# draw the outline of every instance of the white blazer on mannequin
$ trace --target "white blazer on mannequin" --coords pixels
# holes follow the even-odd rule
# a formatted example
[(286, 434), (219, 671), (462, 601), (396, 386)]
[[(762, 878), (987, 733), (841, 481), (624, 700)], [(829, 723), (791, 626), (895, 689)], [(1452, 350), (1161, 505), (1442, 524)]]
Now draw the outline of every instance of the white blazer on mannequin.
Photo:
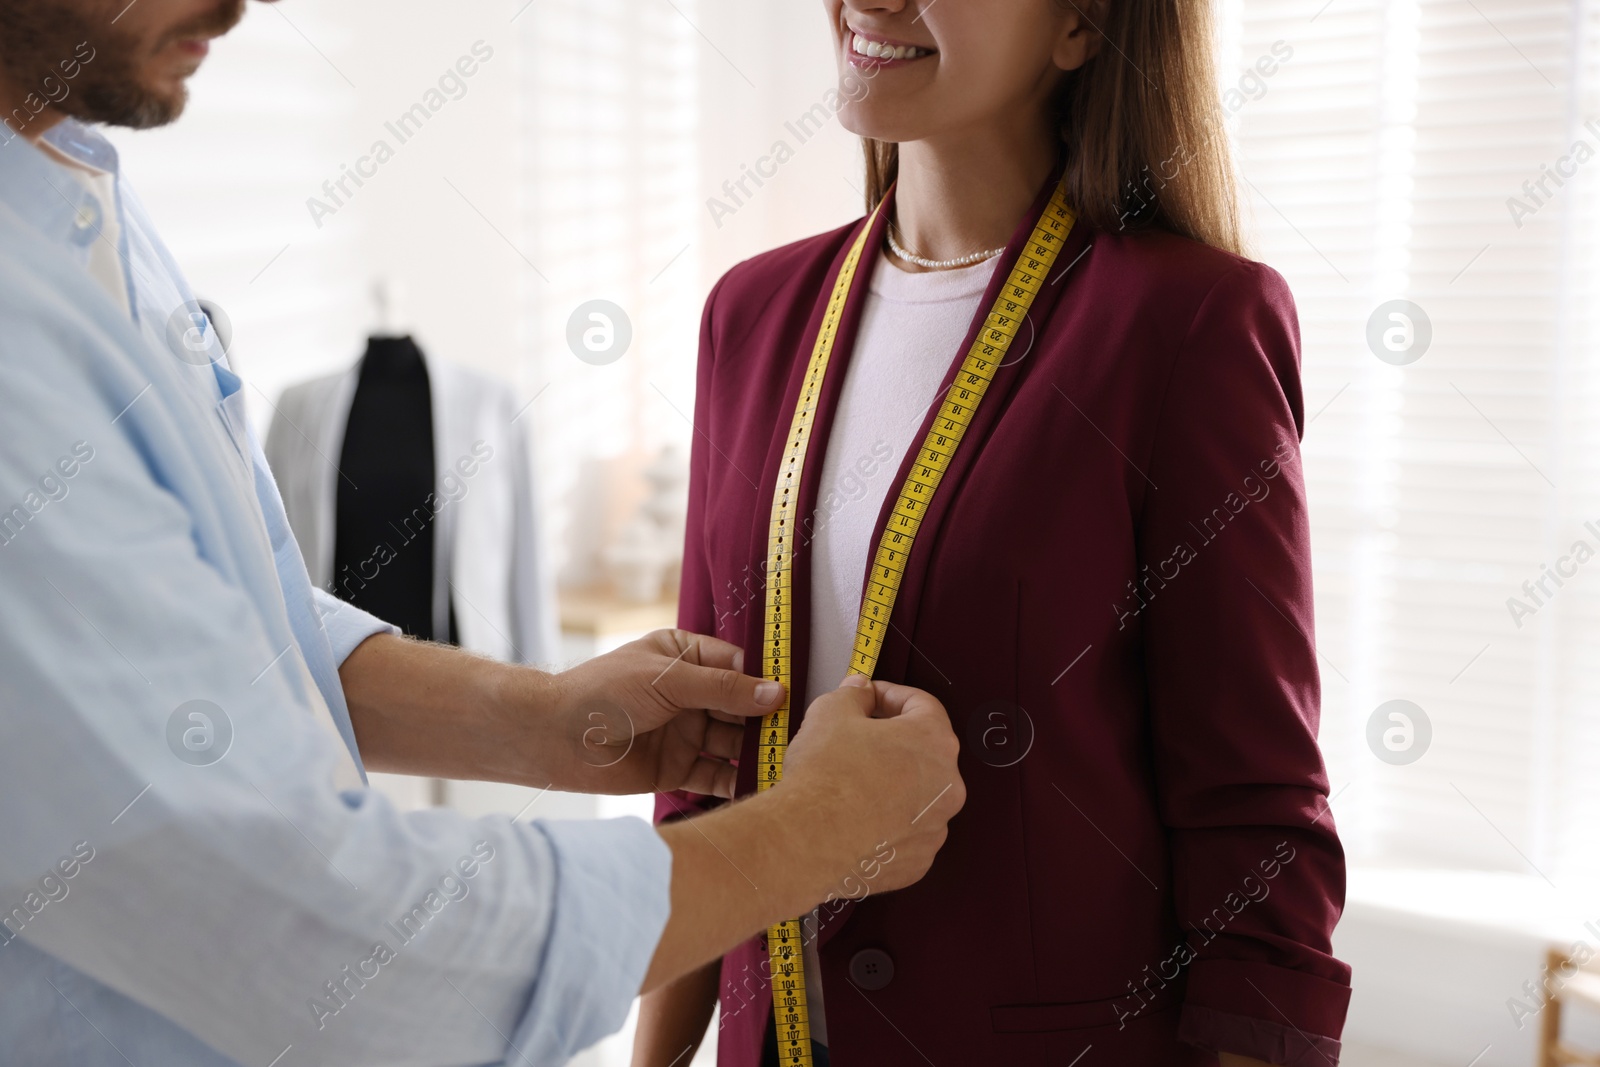
[[(557, 617), (552, 576), (540, 544), (527, 435), (519, 423), (516, 399), (509, 386), (488, 376), (425, 356), (430, 388), (436, 465), (435, 494), (427, 505), (435, 512), (433, 616), (435, 634), (448, 634), (452, 595), (461, 647), (508, 663), (554, 664), (559, 657)], [(338, 461), (361, 367), (359, 361), (344, 371), (289, 387), (279, 401), (264, 449), (313, 583), (331, 592), (341, 577), (333, 574)]]

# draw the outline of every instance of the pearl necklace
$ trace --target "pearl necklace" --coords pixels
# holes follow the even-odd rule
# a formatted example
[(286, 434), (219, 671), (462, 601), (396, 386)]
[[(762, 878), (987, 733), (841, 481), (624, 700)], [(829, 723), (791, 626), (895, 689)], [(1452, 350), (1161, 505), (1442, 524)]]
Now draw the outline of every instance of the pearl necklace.
[(970, 266), (999, 256), (1005, 251), (1005, 247), (973, 253), (965, 256), (944, 260), (934, 260), (923, 257), (907, 250), (897, 241), (895, 234), (896, 226), (892, 221), (887, 230), (888, 244), (897, 257), (927, 270), (935, 271), (956, 269)]

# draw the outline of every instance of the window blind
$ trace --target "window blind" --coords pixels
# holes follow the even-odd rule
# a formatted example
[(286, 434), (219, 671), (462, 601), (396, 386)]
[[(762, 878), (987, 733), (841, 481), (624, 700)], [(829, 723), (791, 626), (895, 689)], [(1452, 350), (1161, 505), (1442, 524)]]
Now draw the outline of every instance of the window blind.
[[(598, 577), (595, 546), (609, 537), (643, 489), (636, 472), (664, 445), (679, 444), (688, 462), (701, 294), (696, 240), (698, 217), (698, 39), (694, 0), (640, 4), (631, 0), (541, 0), (516, 17), (522, 61), (523, 247), (542, 275), (528, 274), (523, 283), (528, 396), (547, 389), (529, 410), (548, 500), (552, 543), (557, 545), (564, 583), (583, 584)], [(617, 362), (598, 366), (581, 361), (568, 346), (568, 326), (574, 311), (591, 300), (609, 300), (622, 308), (632, 327), (631, 347)], [(625, 483), (608, 493), (594, 482), (608, 472)]]
[[(1561, 187), (1545, 175), (1583, 139), (1600, 151), (1594, 73), (1597, 14), (1586, 0), (1336, 0), (1323, 6), (1285, 0), (1237, 0), (1233, 55), (1242, 66), (1286, 41), (1295, 55), (1237, 115), (1237, 145), (1253, 222), (1254, 254), (1286, 274), (1298, 300), (1305, 346), (1306, 446), (1324, 699), (1323, 739), (1345, 842), (1355, 862), (1516, 870), (1553, 877), (1594, 869), (1599, 791), (1600, 559), (1557, 584), (1545, 575), (1583, 539), (1600, 554), (1597, 496), (1600, 476), (1594, 457), (1597, 337), (1588, 304), (1596, 282), (1594, 177), (1580, 168)], [(1368, 722), (1381, 703), (1412, 700), (1430, 720), (1433, 738), (1419, 760), (1397, 765), (1378, 759), (1368, 741)], [(1431, 347), (1402, 366), (1379, 359), (1368, 343), (1368, 319), (1388, 300), (1411, 300), (1431, 324)], [(1531, 214), (1510, 209), (1516, 197), (1533, 207)], [(1512, 597), (1534, 609), (1513, 612)]]

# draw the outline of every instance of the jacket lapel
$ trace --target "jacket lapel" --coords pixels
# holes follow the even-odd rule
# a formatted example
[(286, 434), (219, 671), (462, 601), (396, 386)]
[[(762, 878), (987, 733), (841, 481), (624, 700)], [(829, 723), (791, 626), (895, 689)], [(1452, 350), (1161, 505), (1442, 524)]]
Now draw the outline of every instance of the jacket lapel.
[[(886, 634), (875, 678), (899, 682), (906, 678), (916, 649), (916, 621), (923, 592), (931, 579), (930, 568), (942, 525), (960, 496), (963, 481), (1009, 403), (1010, 396), (1025, 375), (1029, 352), (1037, 343), (1065, 287), (1059, 283), (1088, 245), (1085, 225), (1077, 223), (1063, 244), (1048, 281), (1037, 295), (1020, 332), (986, 392), (919, 527)], [(951, 363), (943, 379), (938, 402), (931, 406), (901, 463), (879, 515), (862, 582), (863, 590), (871, 573), (879, 535), (887, 524), (926, 435), (941, 414), (944, 397), (1008, 280), (1009, 275), (1055, 190), (1059, 175), (1054, 173), (1011, 239), (959, 350), (951, 354)]]
[[(1036, 298), (1027, 320), (1032, 327), (1019, 336), (995, 377), (920, 526), (875, 677), (898, 681), (906, 676), (914, 650), (916, 616), (939, 531), (979, 450), (1001, 416), (1024, 371), (1028, 354), (1061, 295), (1061, 279), (1087, 247), (1086, 229), (1080, 222), (1065, 241), (1049, 280)], [(765, 640), (765, 571), (772, 494), (783, 459), (788, 432), (832, 285), (864, 220), (846, 234), (820, 288), (804, 333), (795, 339), (782, 401), (777, 412), (751, 523), (749, 557), (762, 569), (761, 609), (748, 615), (744, 643), (748, 662), (759, 662)], [(798, 515), (804, 517), (815, 512), (826, 451), (842, 388), (854, 351), (871, 278), (892, 212), (893, 189), (868, 238), (835, 342), (802, 474)], [(887, 522), (925, 436), (940, 413), (943, 396), (977, 336), (1056, 186), (1054, 174), (1013, 236), (960, 347), (953, 352), (940, 388), (941, 403), (931, 406), (902, 460), (879, 514), (862, 579), (863, 590), (870, 574), (877, 537)], [(793, 556), (794, 603), (791, 642), (791, 733), (802, 725), (805, 705), (814, 696), (803, 689), (809, 662), (811, 563), (810, 541), (802, 537)], [(756, 730), (749, 730), (741, 763), (740, 792), (753, 791)]]
[[(772, 498), (788, 442), (788, 433), (833, 285), (853, 243), (870, 216), (847, 231), (827, 271), (804, 332), (794, 338), (788, 379), (776, 416), (752, 519), (749, 556), (761, 573), (759, 609), (748, 614), (744, 644), (747, 663), (759, 663), (767, 636), (765, 615), (766, 569)], [(838, 329), (802, 471), (799, 505), (795, 512), (802, 524), (815, 511), (829, 434), (860, 326), (870, 280), (885, 233), (889, 211), (880, 212), (866, 243)], [(792, 588), (794, 595), (791, 641), (791, 735), (800, 727), (810, 695), (804, 689), (809, 662), (811, 548), (809, 536), (799, 535), (793, 558)], [(756, 728), (747, 730), (740, 777), (740, 793), (754, 790)]]

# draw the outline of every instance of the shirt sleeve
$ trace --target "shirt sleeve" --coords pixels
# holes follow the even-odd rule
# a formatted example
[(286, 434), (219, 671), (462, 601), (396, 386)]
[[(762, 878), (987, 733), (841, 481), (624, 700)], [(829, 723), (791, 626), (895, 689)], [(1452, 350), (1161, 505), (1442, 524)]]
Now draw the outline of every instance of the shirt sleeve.
[(544, 830), (553, 847), (558, 878), (550, 936), (532, 1000), (512, 1045), (531, 1064), (559, 1064), (623, 1025), (666, 924), (670, 908), (671, 849), (645, 821), (631, 818), (597, 822), (545, 823)]
[(1327, 802), (1328, 785), (1317, 742), (1320, 707), (1319, 657), (1314, 638), (1309, 526), (1299, 444), (1302, 427), (1298, 330), (1291, 296), (1281, 276), (1258, 264), (1241, 264), (1217, 282), (1200, 307), (1172, 371), (1148, 471), (1152, 483), (1140, 522), (1140, 555), (1159, 589), (1143, 613), (1159, 811), (1170, 832), (1177, 922), (1188, 934), (1188, 958), (1170, 961), (1189, 972), (1180, 1035), (1191, 1044), (1298, 1067), (1322, 1067), (1337, 1061), (1351, 970), (1331, 954), (1331, 934), (1344, 903), (1345, 861)]
[(313, 597), (315, 608), (327, 634), (333, 652), (335, 665), (341, 665), (358, 646), (370, 637), (380, 633), (399, 635), (401, 631), (396, 627), (320, 588), (313, 588)]
[(347, 1064), (486, 1063), (515, 1059), (511, 1042), (558, 1064), (624, 1021), (667, 916), (671, 857), (653, 830), (641, 821), (571, 825), (477, 818), (442, 809), (402, 813), (377, 792), (333, 787), (341, 741), (316, 722), (294, 672), (281, 668), (290, 630), (260, 592), (277, 579), (246, 469), (229, 474), (208, 450), (230, 447), (181, 387), (186, 366), (148, 350), (130, 325), (73, 303), (66, 272), (26, 271), (0, 256), (0, 513), (9, 520), (0, 549), (0, 851), (0, 901), (25, 903), (0, 930), (0, 951), (17, 938), (172, 1022), (238, 1063), (298, 1062)]

